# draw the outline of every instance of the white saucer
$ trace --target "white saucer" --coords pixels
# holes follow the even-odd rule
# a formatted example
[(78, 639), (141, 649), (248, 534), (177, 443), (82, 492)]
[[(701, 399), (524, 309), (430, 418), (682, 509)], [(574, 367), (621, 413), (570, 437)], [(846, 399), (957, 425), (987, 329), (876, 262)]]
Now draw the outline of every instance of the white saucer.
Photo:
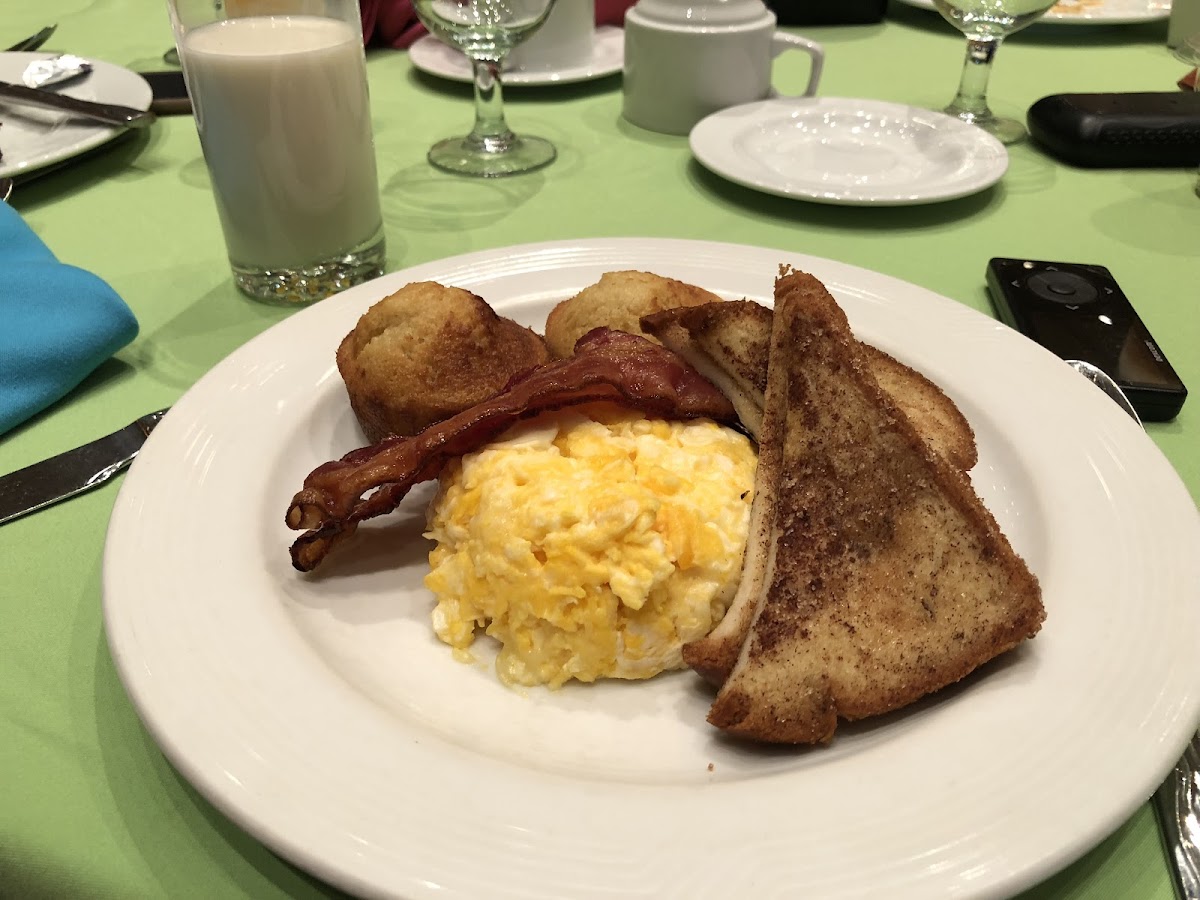
[[(1171, 0), (1062, 0), (1033, 24), (1101, 25), (1132, 24), (1161, 20), (1169, 17), (1171, 9)], [(936, 8), (931, 0), (900, 0), (906, 5), (932, 10)]]
[(987, 132), (941, 113), (896, 103), (863, 99), (818, 97), (772, 99), (728, 108), (706, 117), (692, 129), (689, 140), (692, 153), (707, 169), (738, 184), (773, 194), (824, 203), (856, 205), (908, 205), (955, 199), (983, 190), (998, 181), (1007, 169), (1008, 155), (1002, 144)]
[[(591, 59), (578, 65), (557, 69), (537, 70), (503, 69), (502, 79), (505, 86), (538, 86), (573, 83), (591, 80), (621, 72), (624, 60), (624, 33), (622, 28), (615, 26), (600, 26), (596, 30)], [(411, 62), (417, 69), (428, 74), (467, 84), (472, 81), (472, 71), (466, 58), (460, 51), (444, 44), (432, 35), (426, 35), (414, 43), (409, 50)]]

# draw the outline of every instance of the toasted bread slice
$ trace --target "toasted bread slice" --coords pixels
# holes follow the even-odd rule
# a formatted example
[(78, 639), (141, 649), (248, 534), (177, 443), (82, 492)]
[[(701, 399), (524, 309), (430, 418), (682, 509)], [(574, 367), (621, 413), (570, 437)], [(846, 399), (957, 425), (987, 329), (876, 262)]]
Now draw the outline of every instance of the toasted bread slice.
[[(728, 301), (723, 303), (665, 310), (642, 318), (642, 326), (679, 354), (730, 398), (743, 424), (760, 445), (759, 478), (752, 507), (748, 541), (739, 588), (724, 617), (708, 635), (683, 647), (684, 662), (713, 684), (720, 685), (732, 670), (748, 631), (765, 572), (769, 526), (764, 508), (772, 494), (764, 482), (775, 469), (763, 458), (772, 451), (772, 442), (763, 440), (763, 411), (773, 317), (770, 307), (750, 301)], [(951, 399), (923, 375), (876, 348), (859, 343), (874, 376), (903, 409), (931, 446), (958, 467), (968, 471), (978, 459), (973, 430)]]
[(932, 450), (894, 400), (879, 385), (840, 308), (814, 277), (792, 272), (778, 279), (763, 427), (767, 469), (770, 499), (762, 513), (769, 525), (762, 582), (746, 640), (709, 713), (709, 722), (731, 734), (784, 744), (825, 742), (832, 738), (838, 718), (857, 719), (897, 709), (962, 678), (982, 664), (1037, 633), (1044, 617), (1038, 582), (1012, 548), (962, 472)]
[(743, 300), (667, 309), (641, 318), (642, 329), (659, 339), (667, 347), (683, 357), (697, 370), (729, 397), (747, 431), (757, 440), (761, 427), (772, 319), (771, 309), (755, 302)]
[[(760, 428), (767, 373), (772, 317), (771, 308), (749, 301), (730, 301), (716, 304), (669, 309), (642, 318), (642, 327), (684, 358), (730, 398), (748, 432), (757, 439)], [(890, 394), (934, 449), (965, 472), (977, 463), (977, 449), (972, 428), (957, 406), (939, 387), (922, 374), (873, 346), (862, 344), (866, 360), (879, 385)]]
[(867, 365), (880, 387), (891, 397), (933, 449), (953, 465), (965, 472), (973, 468), (978, 460), (977, 449), (973, 429), (955, 403), (930, 379), (881, 350), (869, 344), (858, 342)]

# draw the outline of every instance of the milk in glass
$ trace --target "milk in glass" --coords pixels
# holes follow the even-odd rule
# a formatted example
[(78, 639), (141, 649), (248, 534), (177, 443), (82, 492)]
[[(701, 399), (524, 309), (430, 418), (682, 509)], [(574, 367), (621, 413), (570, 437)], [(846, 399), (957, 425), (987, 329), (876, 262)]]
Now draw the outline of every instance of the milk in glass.
[(188, 31), (179, 48), (193, 103), (196, 122), (213, 187), (231, 262), (242, 269), (296, 269), (333, 259), (381, 234), (382, 229), (361, 34), (342, 20), (298, 15), (236, 18), (214, 22)]

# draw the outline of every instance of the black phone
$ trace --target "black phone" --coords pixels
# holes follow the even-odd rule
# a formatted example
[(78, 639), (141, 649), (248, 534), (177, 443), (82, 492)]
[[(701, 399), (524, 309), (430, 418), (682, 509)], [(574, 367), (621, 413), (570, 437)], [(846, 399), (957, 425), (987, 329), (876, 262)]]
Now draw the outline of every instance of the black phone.
[(1118, 383), (1142, 418), (1151, 421), (1171, 420), (1178, 414), (1187, 395), (1186, 388), (1109, 270), (1105, 266), (993, 257), (987, 265), (986, 278), (992, 302), (1001, 320), (1062, 358), (1085, 360), (1100, 368)]
[(175, 70), (138, 73), (151, 85), (152, 95), (150, 110), (159, 115), (188, 114), (192, 113), (192, 106), (182, 71)]

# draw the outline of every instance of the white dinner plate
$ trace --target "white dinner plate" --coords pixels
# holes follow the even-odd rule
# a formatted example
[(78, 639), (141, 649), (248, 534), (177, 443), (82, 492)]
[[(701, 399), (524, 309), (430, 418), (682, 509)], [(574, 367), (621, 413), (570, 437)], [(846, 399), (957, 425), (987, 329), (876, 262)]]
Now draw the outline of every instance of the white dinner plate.
[[(1079, 856), (1129, 817), (1173, 766), (1200, 717), (1200, 520), (1188, 493), (1155, 444), (1104, 394), (1046, 351), (985, 315), (914, 285), (840, 263), (781, 250), (679, 240), (597, 239), (518, 246), (469, 254), (392, 273), (299, 312), (232, 353), (183, 396), (149, 438), (122, 486), (109, 527), (103, 570), (104, 618), (113, 659), (139, 714), (167, 757), (218, 808), (279, 853), (337, 886), (365, 895), (409, 898), (593, 898), (994, 897), (1030, 886)], [(765, 748), (723, 739), (704, 720), (712, 694), (687, 671), (638, 682), (511, 690), (486, 666), (460, 662), (432, 634), (423, 525), (428, 485), (375, 527), (362, 529), (311, 577), (291, 569), (284, 511), (309, 470), (363, 442), (333, 360), (338, 342), (372, 303), (410, 281), (431, 279), (472, 289), (521, 324), (540, 327), (552, 305), (617, 268), (658, 271), (733, 297), (769, 301), (778, 264), (787, 262), (818, 275), (843, 305), (857, 333), (944, 385), (976, 429), (980, 459), (971, 476), (981, 496), (1041, 581), (1048, 618), (1037, 638), (925, 702), (872, 722), (843, 727), (824, 749)]]
[(720, 110), (697, 123), (689, 134), (690, 149), (698, 161), (712, 172), (741, 185), (780, 196), (830, 204), (887, 206), (920, 204), (954, 199), (981, 191), (1001, 179), (1008, 166), (1008, 153), (998, 140), (981, 129), (944, 114), (907, 105), (876, 100), (823, 97), (792, 97), (765, 100)]
[[(15, 104), (0, 97), (0, 176), (13, 176), (59, 162), (85, 152), (117, 137), (124, 129), (88, 121), (62, 112)], [(127, 69), (103, 61), (93, 60), (93, 71), (85, 78), (53, 88), (58, 92), (83, 99), (126, 106), (141, 110), (149, 109), (152, 92), (148, 83), (139, 75)], [(30, 62), (52, 56), (48, 53), (2, 52), (0, 56), (0, 80), (19, 84), (24, 70)]]
[[(600, 26), (596, 29), (591, 58), (576, 65), (557, 69), (537, 70), (523, 70), (519, 68), (506, 68), (501, 72), (504, 86), (541, 86), (576, 83), (600, 78), (622, 71), (624, 58), (624, 30), (617, 26)], [(443, 43), (432, 35), (426, 35), (415, 42), (408, 50), (413, 67), (428, 74), (463, 83), (471, 83), (473, 75), (469, 62), (462, 52)]]
[[(1098, 25), (1131, 24), (1161, 20), (1170, 16), (1171, 0), (1061, 0), (1034, 24), (1087, 24)], [(899, 0), (907, 5), (931, 10), (936, 9), (932, 0)]]

